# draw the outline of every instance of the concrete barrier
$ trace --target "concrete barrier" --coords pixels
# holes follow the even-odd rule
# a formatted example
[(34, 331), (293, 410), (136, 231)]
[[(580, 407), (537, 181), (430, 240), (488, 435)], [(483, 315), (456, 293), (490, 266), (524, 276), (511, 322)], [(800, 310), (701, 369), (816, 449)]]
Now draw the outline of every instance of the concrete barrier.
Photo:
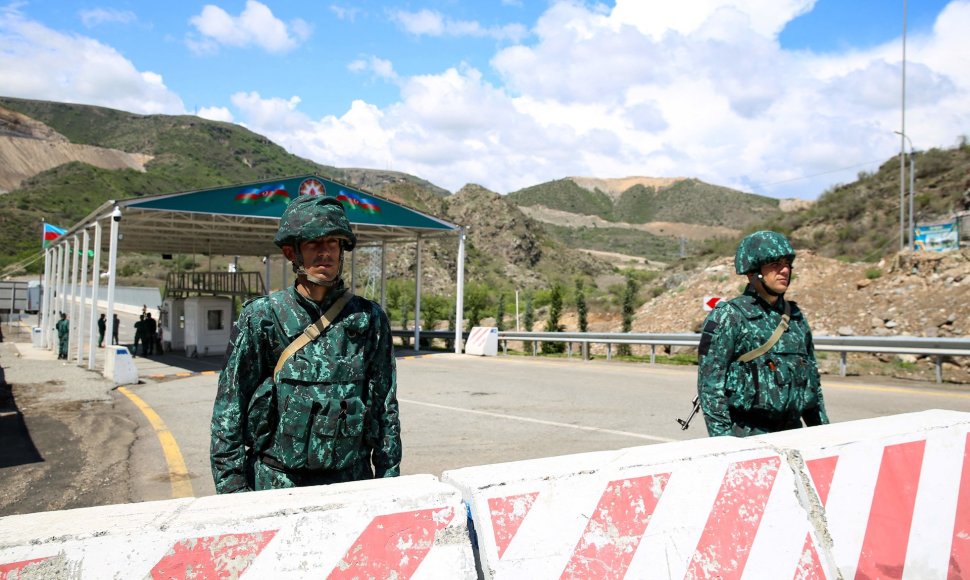
[(497, 327), (479, 327), (477, 326), (472, 328), (466, 341), (465, 346), (465, 354), (480, 356), (497, 356), (498, 344), (498, 331)]
[(970, 414), (942, 411), (928, 412), (840, 424), (740, 440), (731, 438), (707, 439), (446, 471), (441, 479), (461, 489), (472, 514), (484, 575), (489, 578), (711, 578), (775, 578), (902, 577), (970, 577), (970, 464), (966, 458)]
[(427, 474), (407, 477), (304, 488), (98, 507), (0, 518), (0, 578), (329, 578), (476, 578), (475, 565), (468, 536), (466, 511), (457, 491)]
[(970, 413), (935, 410), (754, 437), (780, 449), (791, 450), (792, 465), (814, 493), (810, 495), (813, 524), (826, 533), (821, 544), (813, 544), (805, 537), (798, 573), (800, 578), (833, 577), (836, 569), (845, 578), (970, 578)]
[(103, 376), (113, 381), (115, 385), (124, 385), (137, 384), (139, 380), (138, 370), (131, 354), (126, 347), (117, 345), (105, 346), (105, 360), (103, 372)]

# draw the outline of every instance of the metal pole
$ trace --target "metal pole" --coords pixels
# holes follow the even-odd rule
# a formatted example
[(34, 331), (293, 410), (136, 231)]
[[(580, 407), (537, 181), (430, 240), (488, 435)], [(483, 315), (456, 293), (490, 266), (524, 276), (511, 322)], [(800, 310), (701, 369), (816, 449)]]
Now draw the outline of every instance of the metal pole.
[(909, 161), (910, 167), (909, 192), (909, 215), (908, 226), (909, 238), (909, 250), (915, 249), (914, 220), (914, 197), (915, 169), (914, 148), (911, 139), (903, 133), (896, 131), (895, 133), (900, 134), (904, 140), (909, 146)]
[(906, 90), (906, 24), (907, 4), (906, 0), (903, 1), (902, 57), (901, 107), (901, 128), (900, 132), (901, 137), (900, 148), (900, 221), (899, 225), (900, 231), (900, 250), (902, 251), (905, 247), (904, 225), (905, 203), (905, 133), (906, 129), (905, 122)]
[(516, 312), (515, 316), (516, 322), (516, 332), (520, 332), (519, 313), (519, 292), (517, 289), (515, 292), (515, 308)]
[(41, 288), (42, 293), (41, 308), (38, 321), (38, 325), (41, 329), (41, 346), (46, 346), (48, 335), (49, 310), (50, 300), (53, 293), (51, 290), (52, 286), (52, 272), (54, 260), (52, 247), (45, 250), (45, 260), (43, 284)]
[(460, 228), (458, 237), (459, 241), (457, 262), (456, 300), (455, 349), (455, 354), (461, 354), (463, 350), (462, 338), (463, 316), (463, 299), (464, 277), (465, 247), (465, 232), (464, 228)]
[(421, 318), (420, 314), (421, 298), (421, 281), (422, 275), (421, 264), (422, 240), (419, 233), (416, 243), (416, 275), (415, 286), (414, 337), (415, 342), (414, 347), (415, 352), (420, 352), (420, 332)]
[(913, 198), (916, 194), (916, 157), (913, 151), (913, 143), (911, 140), (909, 143), (909, 250), (916, 250), (916, 229), (913, 225)]
[[(85, 340), (84, 325), (85, 309), (87, 305), (87, 287), (88, 250), (90, 242), (90, 238), (86, 228), (82, 232), (82, 249), (80, 279), (79, 285), (80, 289), (79, 305), (77, 323), (78, 327), (77, 362), (80, 365), (83, 360), (83, 349)], [(92, 337), (93, 333), (89, 328), (88, 337)]]
[(69, 306), (67, 298), (68, 294), (70, 271), (69, 266), (70, 262), (71, 246), (70, 240), (65, 240), (61, 247), (62, 266), (61, 271), (60, 305), (59, 312), (67, 313)]
[(380, 304), (382, 309), (386, 312), (386, 248), (387, 246), (386, 241), (381, 240), (381, 266), (380, 289)]
[(77, 300), (79, 257), (79, 249), (80, 241), (77, 235), (72, 236), (72, 260), (70, 276), (70, 300), (69, 309), (70, 331), (69, 336), (73, 336), (77, 339), (80, 335), (79, 332), (80, 328), (77, 327), (77, 307), (78, 305)]
[[(118, 237), (118, 229), (121, 216), (120, 209), (116, 206), (111, 214), (111, 220), (109, 234), (108, 275), (107, 298), (107, 311), (106, 315), (107, 319), (108, 329), (113, 329), (115, 291)], [(119, 337), (119, 347), (120, 345), (120, 335)]]
[[(92, 268), (92, 306), (91, 311), (92, 321), (92, 334), (94, 331), (98, 312), (100, 270), (101, 250), (102, 228), (100, 221), (95, 221), (94, 248), (94, 254)], [(96, 350), (95, 350), (93, 335), (89, 349), (88, 369), (92, 371), (95, 367)], [(104, 339), (108, 342), (110, 347), (113, 334), (113, 319), (107, 319), (105, 335)]]

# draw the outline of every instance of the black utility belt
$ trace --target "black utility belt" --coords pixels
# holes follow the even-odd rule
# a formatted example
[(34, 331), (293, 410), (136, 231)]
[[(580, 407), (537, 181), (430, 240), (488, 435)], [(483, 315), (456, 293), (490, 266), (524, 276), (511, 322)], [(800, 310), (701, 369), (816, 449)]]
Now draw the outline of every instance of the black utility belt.
[(326, 472), (324, 470), (312, 470), (305, 468), (292, 469), (286, 466), (282, 463), (271, 456), (262, 453), (259, 457), (259, 461), (265, 465), (276, 470), (289, 474), (301, 476), (319, 475)]
[(778, 424), (784, 424), (799, 421), (801, 415), (795, 412), (783, 413), (777, 413), (754, 409), (747, 411), (732, 409), (729, 412), (732, 423), (758, 428), (771, 427)]

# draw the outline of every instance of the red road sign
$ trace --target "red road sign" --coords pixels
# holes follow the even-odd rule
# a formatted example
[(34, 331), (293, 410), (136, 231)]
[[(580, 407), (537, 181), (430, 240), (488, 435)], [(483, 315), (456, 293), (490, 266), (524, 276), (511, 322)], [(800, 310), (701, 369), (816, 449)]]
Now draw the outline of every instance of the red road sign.
[(705, 311), (711, 311), (715, 306), (718, 302), (722, 300), (722, 298), (717, 296), (705, 296), (703, 300), (703, 307)]

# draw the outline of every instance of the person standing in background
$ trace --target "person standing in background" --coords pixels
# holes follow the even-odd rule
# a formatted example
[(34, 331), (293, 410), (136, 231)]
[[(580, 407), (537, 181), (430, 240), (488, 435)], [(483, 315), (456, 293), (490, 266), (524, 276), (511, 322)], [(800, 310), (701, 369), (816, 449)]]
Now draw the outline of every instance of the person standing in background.
[(103, 344), (104, 338), (106, 331), (106, 316), (103, 312), (98, 320), (98, 331), (99, 335), (98, 340), (98, 347), (103, 349)]

